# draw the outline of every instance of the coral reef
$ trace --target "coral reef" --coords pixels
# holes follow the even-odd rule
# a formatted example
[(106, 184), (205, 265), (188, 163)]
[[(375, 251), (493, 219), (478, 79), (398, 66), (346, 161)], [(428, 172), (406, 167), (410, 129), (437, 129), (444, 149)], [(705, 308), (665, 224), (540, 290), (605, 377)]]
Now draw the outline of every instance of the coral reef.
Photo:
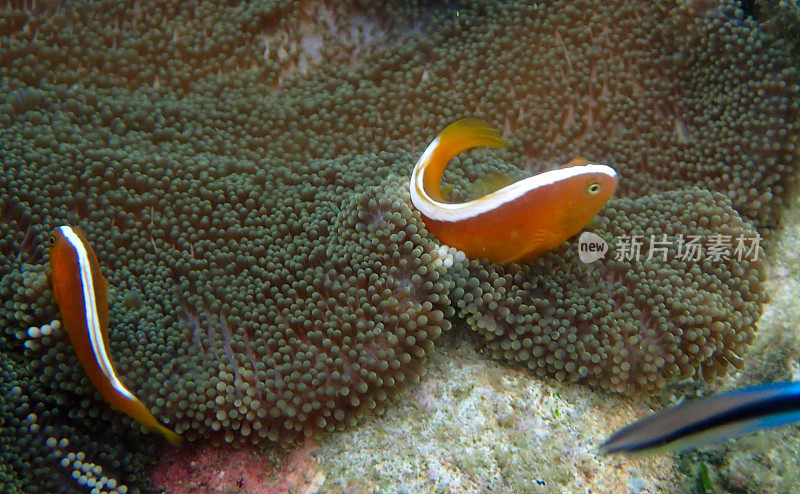
[[(577, 155), (614, 164), (621, 176), (620, 195), (632, 198), (611, 203), (594, 230), (615, 235), (670, 231), (753, 233), (734, 211), (761, 226), (775, 225), (798, 162), (797, 76), (786, 53), (728, 2), (555, 2), (545, 5), (510, 2), (351, 2), (336, 10), (314, 1), (185, 4), (134, 0), (86, 4), (5, 1), (0, 7), (0, 215), (4, 227), (0, 233), (0, 343), (11, 368), (5, 378), (42, 409), (71, 410), (53, 419), (74, 454), (121, 476), (120, 484), (139, 478), (110, 461), (124, 456), (118, 434), (143, 437), (131, 422), (106, 409), (85, 378), (56, 323), (42, 240), (59, 223), (85, 228), (111, 285), (111, 348), (124, 381), (157, 415), (190, 439), (211, 437), (218, 445), (288, 441), (349, 425), (417, 379), (439, 333), (448, 329), (456, 311), (484, 336), (495, 355), (531, 364), (540, 373), (614, 389), (654, 391), (683, 376), (720, 374), (750, 340), (761, 297), (760, 264), (735, 261), (693, 265), (662, 261), (580, 267), (568, 245), (539, 266), (510, 272), (457, 257), (430, 238), (408, 202), (403, 182), (420, 151), (445, 124), (467, 115), (485, 117), (501, 127), (511, 146), (485, 160), (479, 152), (452, 163), (445, 178), (456, 197), (469, 195), (469, 183), (492, 171), (521, 174), (548, 169)], [(54, 433), (14, 442), (25, 435), (19, 403), (2, 401), (4, 447), (2, 458), (29, 455), (32, 467), (11, 461), (3, 472), (11, 486), (27, 486), (31, 470), (48, 480), (63, 474), (43, 452)], [(653, 342), (645, 352), (632, 331), (644, 321)], [(125, 464), (138, 471), (143, 453), (131, 451)], [(594, 337), (588, 317), (604, 318)], [(714, 329), (713, 335), (689, 330), (694, 325)], [(520, 333), (507, 325), (521, 317)], [(90, 439), (80, 431), (103, 431)], [(682, 299), (666, 305), (672, 292)]]

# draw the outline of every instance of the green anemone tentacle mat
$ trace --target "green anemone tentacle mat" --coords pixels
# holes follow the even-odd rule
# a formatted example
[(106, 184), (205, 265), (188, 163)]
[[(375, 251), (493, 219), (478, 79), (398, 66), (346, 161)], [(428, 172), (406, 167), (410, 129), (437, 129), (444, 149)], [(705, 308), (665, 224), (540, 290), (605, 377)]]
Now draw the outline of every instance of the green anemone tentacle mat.
[(107, 407), (81, 374), (58, 319), (47, 278), (48, 262), (44, 241), (55, 225), (69, 224), (85, 228), (110, 285), (111, 350), (123, 381), (160, 419), (188, 439), (235, 445), (285, 443), (354, 424), (364, 415), (383, 408), (421, 375), (438, 336), (458, 320), (481, 335), (492, 355), (538, 373), (612, 392), (653, 393), (683, 378), (708, 379), (740, 366), (762, 308), (763, 258), (686, 261), (670, 256), (582, 264), (572, 241), (527, 266), (502, 267), (464, 258), (431, 237), (408, 201), (407, 176), (423, 148), (448, 123), (466, 116), (482, 117), (500, 128), (510, 147), (458, 157), (444, 176), (454, 200), (470, 195), (470, 185), (490, 173), (526, 175), (560, 165), (577, 156), (615, 165), (621, 188), (588, 229), (610, 241), (625, 235), (755, 236), (776, 226), (798, 162), (798, 75), (784, 46), (728, 1), (674, 2), (380, 2), (348, 1), (335, 10), (313, 1), (212, 2), (104, 1), (85, 3), (40, 1), (0, 3), (0, 388), (0, 483), (6, 491), (138, 490), (151, 444), (134, 423)]

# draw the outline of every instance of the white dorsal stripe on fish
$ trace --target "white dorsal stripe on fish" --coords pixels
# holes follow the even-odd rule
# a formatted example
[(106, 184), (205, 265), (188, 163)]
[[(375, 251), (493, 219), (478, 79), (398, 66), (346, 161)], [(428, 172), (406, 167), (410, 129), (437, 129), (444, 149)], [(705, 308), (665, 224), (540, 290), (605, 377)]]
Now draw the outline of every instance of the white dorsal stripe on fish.
[(516, 182), (480, 198), (462, 203), (448, 203), (437, 201), (430, 196), (424, 187), (424, 178), (426, 167), (440, 143), (438, 135), (431, 143), (417, 162), (412, 173), (410, 184), (410, 192), (412, 203), (422, 214), (434, 220), (446, 222), (458, 222), (487, 213), (516, 200), (531, 190), (549, 185), (584, 174), (600, 173), (612, 177), (616, 177), (617, 173), (611, 166), (591, 163), (552, 170), (541, 173)]
[(70, 226), (61, 226), (59, 228), (64, 237), (74, 249), (78, 263), (80, 279), (84, 304), (85, 320), (93, 352), (101, 369), (116, 390), (127, 398), (132, 400), (136, 399), (120, 380), (116, 374), (105, 346), (98, 314), (91, 266), (85, 245), (80, 238)]

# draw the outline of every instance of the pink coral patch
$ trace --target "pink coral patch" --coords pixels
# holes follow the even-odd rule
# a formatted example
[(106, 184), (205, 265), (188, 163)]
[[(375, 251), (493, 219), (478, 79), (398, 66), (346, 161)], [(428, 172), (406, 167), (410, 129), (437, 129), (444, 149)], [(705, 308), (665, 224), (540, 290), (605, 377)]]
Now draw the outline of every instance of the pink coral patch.
[(165, 451), (152, 473), (151, 478), (155, 487), (169, 494), (230, 493), (253, 493), (318, 492), (325, 478), (315, 458), (316, 444), (308, 440), (303, 446), (282, 454), (275, 463), (275, 455), (255, 447), (232, 449), (219, 448), (209, 445), (203, 445), (195, 448), (189, 447), (178, 450)]

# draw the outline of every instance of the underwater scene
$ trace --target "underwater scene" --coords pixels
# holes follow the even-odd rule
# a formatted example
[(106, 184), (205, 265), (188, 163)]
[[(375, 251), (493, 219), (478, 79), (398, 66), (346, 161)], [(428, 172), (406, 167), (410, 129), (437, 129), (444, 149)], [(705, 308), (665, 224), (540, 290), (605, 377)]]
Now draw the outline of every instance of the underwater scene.
[(565, 1), (353, 0), (0, 0), (0, 493), (800, 493), (800, 344), (800, 3), (796, 0)]

